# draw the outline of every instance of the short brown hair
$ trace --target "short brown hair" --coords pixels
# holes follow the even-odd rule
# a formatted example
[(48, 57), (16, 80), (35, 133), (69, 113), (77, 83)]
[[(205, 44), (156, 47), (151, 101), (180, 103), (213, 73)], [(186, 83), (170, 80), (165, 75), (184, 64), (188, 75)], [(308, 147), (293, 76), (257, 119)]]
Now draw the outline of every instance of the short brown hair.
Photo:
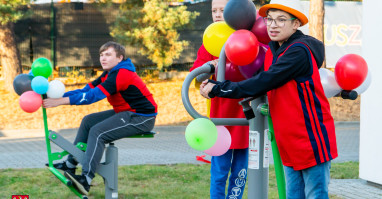
[(118, 57), (123, 56), (123, 60), (125, 60), (125, 47), (120, 44), (116, 42), (110, 41), (108, 41), (108, 42), (104, 44), (100, 47), (99, 52), (100, 54), (104, 51), (111, 47), (115, 50), (117, 58)]

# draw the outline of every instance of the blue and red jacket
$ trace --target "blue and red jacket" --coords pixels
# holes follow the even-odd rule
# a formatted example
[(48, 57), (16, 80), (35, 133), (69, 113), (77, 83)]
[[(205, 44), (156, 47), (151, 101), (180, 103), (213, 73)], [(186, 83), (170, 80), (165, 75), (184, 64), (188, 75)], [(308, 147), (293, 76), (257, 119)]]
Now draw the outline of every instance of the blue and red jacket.
[(135, 72), (135, 68), (130, 59), (122, 61), (109, 71), (105, 71), (94, 81), (86, 85), (83, 89), (79, 89), (65, 93), (63, 97), (69, 97), (71, 105), (81, 105), (90, 104), (106, 98), (113, 107), (113, 108), (116, 113), (124, 111), (128, 111), (145, 116), (153, 116), (157, 115), (157, 105), (154, 100), (152, 95), (142, 80)]
[(225, 81), (214, 86), (210, 94), (211, 97), (215, 96), (232, 98), (251, 97), (258, 97), (267, 93), (268, 95), (269, 105), (274, 127), (276, 141), (279, 149), (281, 158), (284, 165), (292, 167), (296, 170), (302, 170), (333, 159), (338, 156), (337, 151), (334, 122), (330, 112), (330, 107), (328, 101), (325, 96), (320, 80), (318, 69), (322, 65), (324, 58), (324, 45), (319, 41), (310, 36), (304, 35), (301, 31), (297, 31), (285, 42), (280, 46), (275, 42), (270, 42), (270, 50), (267, 51), (264, 66), (264, 71), (249, 79), (239, 82), (233, 82)]

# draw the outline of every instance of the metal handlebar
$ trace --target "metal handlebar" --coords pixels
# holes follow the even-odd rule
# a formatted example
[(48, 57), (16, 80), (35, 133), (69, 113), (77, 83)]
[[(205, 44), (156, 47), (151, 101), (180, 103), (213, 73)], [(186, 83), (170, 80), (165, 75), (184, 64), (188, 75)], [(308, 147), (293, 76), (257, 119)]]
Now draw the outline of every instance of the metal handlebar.
[[(194, 118), (208, 118), (205, 116), (203, 116), (197, 112), (191, 104), (190, 102), (189, 95), (188, 91), (191, 83), (194, 78), (203, 73), (210, 73), (211, 69), (209, 65), (204, 65), (200, 67), (195, 69), (188, 74), (185, 79), (182, 86), (181, 95), (184, 106), (188, 113)], [(250, 124), (247, 122), (249, 121), (244, 118), (211, 118), (211, 121), (216, 125), (230, 125), (234, 126), (241, 125), (241, 126)]]

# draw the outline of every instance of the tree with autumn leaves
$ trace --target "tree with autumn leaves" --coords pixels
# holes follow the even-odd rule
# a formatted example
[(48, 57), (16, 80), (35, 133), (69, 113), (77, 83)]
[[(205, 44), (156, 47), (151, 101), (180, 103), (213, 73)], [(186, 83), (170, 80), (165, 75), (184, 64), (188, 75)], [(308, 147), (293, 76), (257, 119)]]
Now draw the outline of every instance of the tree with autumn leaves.
[(187, 6), (181, 6), (171, 7), (167, 1), (152, 0), (148, 1), (144, 1), (143, 7), (136, 6), (131, 5), (131, 1), (127, 1), (120, 6), (120, 12), (110, 34), (120, 42), (124, 44), (136, 46), (139, 50), (139, 53), (145, 56), (157, 65), (158, 69), (161, 69), (172, 64), (174, 59), (179, 58), (183, 49), (190, 43), (187, 41), (180, 41), (178, 31), (192, 25), (194, 20), (200, 14), (197, 12), (193, 12), (187, 11)]

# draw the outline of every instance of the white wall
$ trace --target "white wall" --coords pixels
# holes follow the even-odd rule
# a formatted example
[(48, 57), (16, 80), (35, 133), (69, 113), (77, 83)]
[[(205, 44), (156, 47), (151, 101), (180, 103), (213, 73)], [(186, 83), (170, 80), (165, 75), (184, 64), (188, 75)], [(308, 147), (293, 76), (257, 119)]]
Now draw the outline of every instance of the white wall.
[(382, 49), (382, 17), (380, 16), (382, 5), (382, 1), (378, 0), (363, 0), (362, 39), (362, 55), (368, 64), (369, 70), (372, 75), (372, 82), (368, 90), (361, 96), (360, 135), (360, 178), (364, 179), (371, 182), (382, 184), (382, 61), (381, 57)]

